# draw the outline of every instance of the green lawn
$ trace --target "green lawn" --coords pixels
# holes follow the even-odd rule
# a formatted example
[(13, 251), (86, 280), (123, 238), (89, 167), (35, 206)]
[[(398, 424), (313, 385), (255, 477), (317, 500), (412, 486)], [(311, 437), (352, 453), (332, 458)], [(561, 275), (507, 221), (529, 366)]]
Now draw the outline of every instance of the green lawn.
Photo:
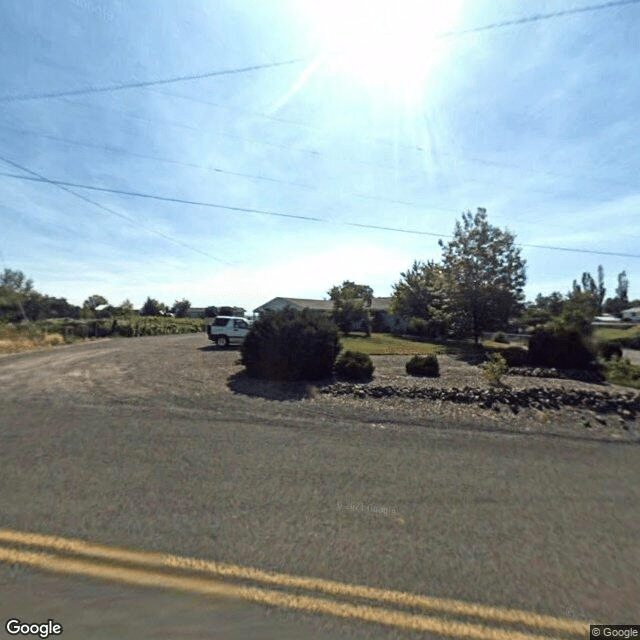
[(596, 341), (606, 341), (615, 340), (626, 337), (633, 337), (640, 336), (640, 325), (635, 325), (625, 328), (612, 328), (608, 327), (595, 329), (593, 336)]
[(363, 334), (351, 334), (346, 337), (341, 337), (342, 346), (344, 351), (348, 350), (357, 351), (371, 355), (418, 355), (444, 353), (448, 349), (442, 345), (411, 340), (388, 334), (374, 333), (368, 338)]

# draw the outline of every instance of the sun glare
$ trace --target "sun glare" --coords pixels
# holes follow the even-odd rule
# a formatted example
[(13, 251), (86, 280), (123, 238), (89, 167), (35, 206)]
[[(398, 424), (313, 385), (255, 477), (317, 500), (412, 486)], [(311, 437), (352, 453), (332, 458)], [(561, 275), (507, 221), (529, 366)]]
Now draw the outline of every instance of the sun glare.
[(348, 74), (368, 87), (394, 92), (406, 98), (421, 92), (429, 75), (444, 56), (450, 43), (448, 38), (437, 37), (443, 33), (454, 28), (459, 15), (461, 0), (434, 1), (430, 0), (386, 0), (325, 0), (321, 3), (310, 3), (312, 14), (311, 19), (324, 49), (325, 66), (336, 72)]

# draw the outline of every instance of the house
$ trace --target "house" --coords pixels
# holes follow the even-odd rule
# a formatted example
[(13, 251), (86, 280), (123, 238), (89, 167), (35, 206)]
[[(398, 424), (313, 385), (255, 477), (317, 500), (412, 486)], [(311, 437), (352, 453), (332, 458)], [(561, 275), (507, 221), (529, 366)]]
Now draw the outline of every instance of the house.
[(609, 314), (605, 314), (600, 316), (596, 316), (593, 320), (592, 325), (595, 326), (606, 326), (612, 324), (620, 323), (622, 321), (617, 317)]
[[(301, 311), (307, 308), (310, 312), (319, 314), (324, 313), (328, 315), (333, 311), (333, 300), (304, 299), (296, 298), (276, 297), (257, 308), (253, 312), (255, 317), (266, 311), (278, 311), (288, 307)], [(402, 321), (389, 313), (392, 297), (373, 297), (370, 309), (375, 331), (390, 331)], [(357, 326), (352, 330), (359, 330)]]
[(635, 308), (630, 308), (622, 311), (622, 317), (623, 321), (640, 322), (640, 307), (633, 307)]

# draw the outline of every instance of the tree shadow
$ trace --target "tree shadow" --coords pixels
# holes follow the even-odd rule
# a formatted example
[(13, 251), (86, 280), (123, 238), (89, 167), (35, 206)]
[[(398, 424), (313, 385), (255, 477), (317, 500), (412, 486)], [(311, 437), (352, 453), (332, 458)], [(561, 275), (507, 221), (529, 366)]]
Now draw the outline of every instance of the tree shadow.
[(312, 382), (304, 381), (295, 382), (289, 381), (273, 381), (250, 378), (244, 370), (231, 375), (227, 379), (227, 385), (233, 393), (254, 397), (259, 397), (264, 399), (282, 401), (298, 401), (317, 397), (317, 387), (332, 383), (332, 379)]

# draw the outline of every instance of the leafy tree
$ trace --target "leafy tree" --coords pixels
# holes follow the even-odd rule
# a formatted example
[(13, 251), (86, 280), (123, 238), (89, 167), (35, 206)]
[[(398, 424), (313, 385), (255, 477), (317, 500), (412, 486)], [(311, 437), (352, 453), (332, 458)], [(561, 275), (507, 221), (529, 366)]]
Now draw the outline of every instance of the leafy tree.
[(629, 304), (628, 297), (629, 281), (625, 271), (622, 271), (618, 276), (618, 286), (615, 292), (617, 297), (621, 302), (624, 307)]
[(552, 316), (559, 316), (562, 312), (564, 301), (564, 297), (562, 293), (556, 291), (547, 296), (540, 295), (539, 293), (535, 300), (535, 307), (546, 312)]
[(598, 282), (597, 291), (598, 309), (598, 313), (601, 314), (603, 313), (603, 306), (605, 298), (606, 290), (604, 283), (604, 271), (602, 265), (598, 265)]
[(215, 306), (210, 306), (205, 308), (204, 312), (204, 316), (205, 318), (216, 317), (218, 314), (218, 308)]
[(404, 318), (421, 318), (427, 320), (433, 318), (441, 319), (444, 314), (443, 310), (444, 284), (443, 270), (441, 266), (431, 260), (426, 263), (415, 260), (410, 269), (405, 272), (401, 273), (401, 279), (393, 287), (391, 311)]
[(225, 316), (231, 316), (244, 317), (246, 310), (243, 308), (227, 306), (220, 307), (218, 315)]
[(597, 314), (598, 306), (597, 293), (586, 291), (579, 291), (569, 296), (564, 305), (561, 320), (564, 325), (570, 329), (578, 331), (582, 336), (590, 336), (592, 332), (592, 322)]
[(140, 316), (158, 316), (162, 314), (166, 309), (166, 305), (159, 302), (155, 299), (148, 297), (144, 304), (140, 310)]
[(94, 313), (96, 312), (97, 307), (103, 306), (108, 304), (107, 299), (100, 295), (90, 295), (84, 302), (82, 306)]
[(629, 281), (626, 275), (626, 271), (622, 271), (618, 276), (618, 285), (615, 291), (616, 296), (613, 298), (607, 298), (604, 304), (603, 308), (605, 312), (620, 317), (622, 316), (622, 311), (631, 306), (633, 306), (628, 299), (628, 295)]
[(16, 320), (21, 317), (27, 320), (27, 316), (22, 302), (33, 292), (33, 280), (27, 278), (22, 271), (5, 268), (0, 277), (0, 312), (2, 316), (11, 320)]
[(356, 325), (364, 323), (367, 336), (370, 336), (370, 327), (369, 310), (371, 306), (373, 297), (373, 290), (370, 286), (366, 285), (357, 284), (351, 281), (345, 280), (341, 285), (332, 287), (328, 292), (329, 297), (333, 302), (334, 309), (332, 315), (335, 322), (345, 335)]
[(171, 311), (176, 317), (183, 318), (188, 316), (189, 309), (191, 308), (191, 304), (188, 300), (184, 299), (181, 301), (175, 301), (172, 307), (171, 306)]
[(516, 248), (514, 235), (489, 224), (485, 209), (479, 207), (475, 216), (468, 212), (462, 214), (462, 224), (456, 220), (453, 239), (445, 245), (440, 239), (439, 244), (444, 249), (443, 262), (447, 306), (460, 333), (471, 333), (477, 343), (482, 331), (503, 328), (508, 322), (510, 315), (524, 300), (523, 289), (526, 279), (525, 261), (520, 257), (520, 249)]

